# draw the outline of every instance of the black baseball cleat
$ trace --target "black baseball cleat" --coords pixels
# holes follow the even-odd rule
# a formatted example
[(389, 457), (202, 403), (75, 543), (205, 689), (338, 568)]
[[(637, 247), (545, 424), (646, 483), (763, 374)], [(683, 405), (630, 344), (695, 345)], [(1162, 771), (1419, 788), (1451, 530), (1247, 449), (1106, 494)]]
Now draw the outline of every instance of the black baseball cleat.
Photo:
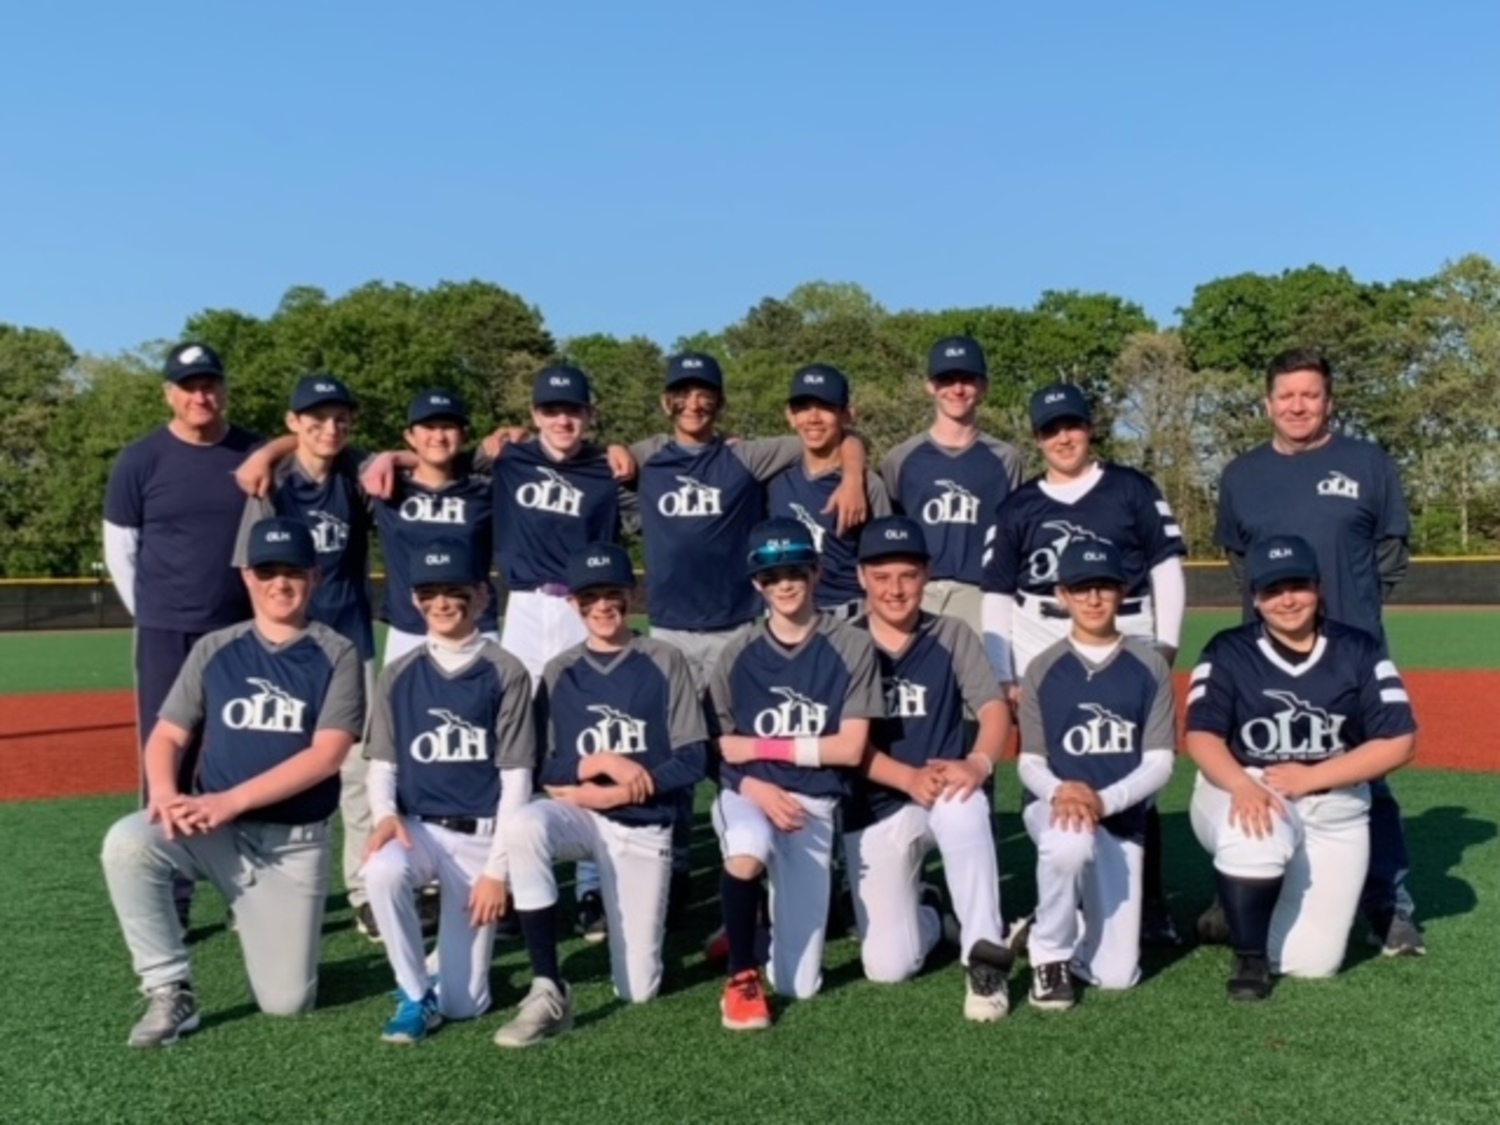
[(592, 891), (584, 894), (579, 898), (576, 925), (577, 931), (588, 943), (597, 944), (606, 940), (608, 936), (608, 927), (600, 893)]
[(1165, 900), (1157, 897), (1143, 902), (1141, 920), (1141, 946), (1148, 948), (1179, 948), (1184, 944)]
[(1063, 1011), (1073, 1008), (1078, 998), (1068, 963), (1063, 961), (1034, 965), (1032, 986), (1028, 998), (1031, 1005), (1044, 1010)]
[(423, 937), (428, 939), (437, 935), (441, 918), (441, 901), (440, 894), (436, 887), (427, 887), (418, 892), (416, 903), (418, 916)]
[(367, 902), (357, 905), (354, 909), (354, 919), (355, 929), (370, 942), (376, 944), (383, 944), (378, 925), (370, 906)]
[(1008, 981), (1015, 959), (1010, 950), (1004, 946), (982, 939), (971, 947), (966, 968), (966, 986), (963, 1013), (966, 1019), (975, 1022), (993, 1022), (1004, 1018), (1009, 1012)]
[(1272, 980), (1267, 958), (1263, 955), (1235, 953), (1233, 971), (1226, 985), (1228, 998), (1233, 1001), (1263, 1001), (1270, 996), (1272, 989)]
[(1211, 904), (1199, 917), (1196, 922), (1196, 930), (1199, 942), (1205, 945), (1228, 945), (1230, 940), (1230, 933), (1226, 916), (1221, 902), (1216, 898)]

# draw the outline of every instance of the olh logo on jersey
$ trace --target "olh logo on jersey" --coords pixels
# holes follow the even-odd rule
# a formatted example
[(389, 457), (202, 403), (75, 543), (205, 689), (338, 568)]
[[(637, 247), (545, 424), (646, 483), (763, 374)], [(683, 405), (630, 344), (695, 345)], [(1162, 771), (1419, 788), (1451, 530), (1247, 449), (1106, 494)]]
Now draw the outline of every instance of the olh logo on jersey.
[(883, 687), (885, 705), (887, 716), (892, 718), (927, 717), (927, 686), (896, 677), (884, 680)]
[(819, 554), (823, 554), (826, 530), (803, 505), (796, 503), (790, 503), (790, 508), (794, 517), (807, 528), (812, 538), (815, 551)]
[(1066, 520), (1052, 520), (1042, 523), (1041, 528), (1054, 534), (1046, 545), (1031, 553), (1027, 561), (1028, 572), (1030, 581), (1037, 584), (1056, 584), (1060, 556), (1071, 543), (1081, 541), (1107, 543), (1111, 541), (1082, 526)]
[(657, 505), (661, 514), (669, 518), (709, 517), (722, 515), (720, 489), (708, 486), (689, 476), (678, 475), (674, 478), (680, 483), (678, 489), (663, 494)]
[(921, 509), (923, 521), (930, 525), (947, 523), (977, 524), (980, 505), (978, 497), (953, 480), (941, 479), (934, 482), (945, 490), (942, 494), (927, 501)]
[(524, 508), (577, 518), (580, 514), (584, 493), (556, 471), (540, 466), (537, 470), (544, 480), (524, 483), (517, 489), (516, 500)]
[(428, 709), (428, 714), (440, 720), (437, 728), (419, 734), (413, 739), (409, 749), (412, 758), (419, 763), (464, 763), (488, 760), (488, 730), (468, 722), (446, 709)]
[(296, 733), (302, 731), (306, 704), (270, 681), (256, 677), (247, 677), (247, 683), (259, 689), (250, 696), (231, 699), (224, 706), (221, 713), (223, 721), (230, 729), (278, 733)]
[(576, 741), (576, 750), (581, 757), (602, 753), (641, 754), (647, 751), (646, 737), (647, 727), (646, 722), (607, 705), (598, 704), (589, 706), (587, 710), (599, 716), (598, 721), (581, 732)]
[(1345, 750), (1341, 734), (1346, 716), (1332, 713), (1301, 699), (1289, 691), (1265, 689), (1262, 694), (1283, 704), (1283, 708), (1270, 717), (1258, 717), (1245, 722), (1240, 729), (1240, 742), (1253, 757), (1271, 759), (1324, 759)]
[(416, 493), (404, 499), (399, 508), (400, 518), (408, 522), (449, 524), (462, 525), (465, 520), (465, 500), (456, 496), (441, 496), (425, 493)]
[(1061, 739), (1062, 750), (1074, 756), (1130, 754), (1136, 751), (1136, 724), (1097, 704), (1080, 702), (1079, 709), (1089, 712), (1093, 717), (1066, 730)]
[(314, 522), (309, 526), (316, 552), (320, 554), (328, 554), (340, 552), (346, 547), (348, 541), (349, 527), (347, 523), (338, 517), (325, 511), (313, 509), (308, 512)]
[(1358, 481), (1341, 472), (1335, 470), (1330, 471), (1329, 475), (1317, 484), (1316, 491), (1319, 496), (1338, 497), (1357, 500), (1359, 498), (1360, 486)]
[(827, 706), (819, 703), (789, 687), (772, 687), (771, 693), (782, 697), (783, 703), (756, 713), (753, 725), (756, 736), (766, 738), (816, 737), (822, 734), (827, 720)]

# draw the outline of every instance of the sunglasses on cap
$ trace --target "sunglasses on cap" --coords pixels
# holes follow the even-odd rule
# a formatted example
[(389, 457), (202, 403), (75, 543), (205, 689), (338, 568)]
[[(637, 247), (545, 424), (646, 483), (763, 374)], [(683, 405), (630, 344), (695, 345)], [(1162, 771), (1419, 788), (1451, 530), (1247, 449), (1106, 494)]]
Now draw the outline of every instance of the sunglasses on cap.
[(761, 545), (750, 552), (748, 560), (752, 567), (761, 568), (777, 566), (812, 567), (818, 565), (819, 559), (817, 551), (811, 543), (801, 542), (771, 543)]

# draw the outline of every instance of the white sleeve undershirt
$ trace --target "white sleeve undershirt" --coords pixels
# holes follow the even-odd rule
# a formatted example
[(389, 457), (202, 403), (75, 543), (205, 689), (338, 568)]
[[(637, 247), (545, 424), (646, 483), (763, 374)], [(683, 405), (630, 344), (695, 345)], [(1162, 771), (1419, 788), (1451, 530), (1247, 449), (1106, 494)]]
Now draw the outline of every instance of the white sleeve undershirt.
[[(1143, 752), (1141, 763), (1123, 778), (1098, 792), (1106, 816), (1112, 816), (1145, 800), (1165, 786), (1170, 778), (1175, 755), (1171, 749), (1149, 749)], [(1025, 788), (1044, 803), (1050, 803), (1056, 790), (1063, 782), (1051, 771), (1043, 755), (1036, 753), (1022, 753), (1018, 765), (1018, 775)]]
[(106, 567), (120, 599), (131, 616), (135, 617), (135, 578), (140, 536), (140, 528), (124, 527), (105, 521), (103, 525), (103, 542)]
[(533, 781), (532, 770), (524, 768), (512, 768), (500, 770), (501, 786), (501, 795), (496, 814), (496, 827), (484, 871), (487, 876), (504, 882), (508, 877), (508, 863), (503, 828), (531, 799)]
[(395, 763), (378, 759), (371, 759), (368, 765), (366, 786), (371, 813), (371, 822), (373, 826), (386, 818), (398, 815), (396, 801), (396, 772)]
[(1150, 573), (1156, 640), (1176, 652), (1179, 646), (1185, 611), (1186, 594), (1185, 575), (1181, 558), (1174, 556), (1157, 564)]
[(1013, 620), (1016, 603), (1013, 595), (986, 593), (982, 595), (981, 621), (983, 646), (999, 683), (1013, 683), (1016, 679), (1013, 662)]

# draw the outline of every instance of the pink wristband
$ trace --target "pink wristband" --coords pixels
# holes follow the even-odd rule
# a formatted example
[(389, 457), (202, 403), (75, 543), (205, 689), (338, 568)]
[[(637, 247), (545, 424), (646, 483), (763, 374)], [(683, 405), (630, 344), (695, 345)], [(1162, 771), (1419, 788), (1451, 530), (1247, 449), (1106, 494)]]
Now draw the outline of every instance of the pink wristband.
[(793, 740), (757, 737), (754, 742), (755, 759), (765, 761), (790, 762), (794, 761), (794, 745)]

